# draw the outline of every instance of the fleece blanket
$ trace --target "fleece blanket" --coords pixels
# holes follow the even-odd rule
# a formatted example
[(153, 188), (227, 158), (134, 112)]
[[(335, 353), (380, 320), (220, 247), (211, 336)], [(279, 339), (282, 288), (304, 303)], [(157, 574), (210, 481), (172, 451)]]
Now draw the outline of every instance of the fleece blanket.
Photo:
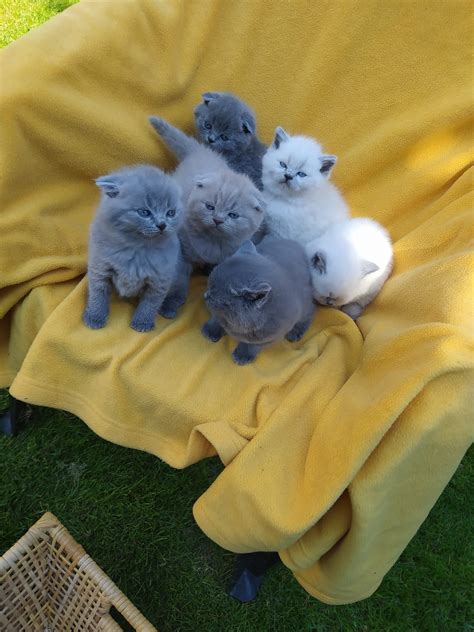
[[(400, 2), (358, 1), (163, 0), (159, 2), (82, 2), (7, 48), (1, 53), (0, 384), (21, 400), (72, 411), (102, 437), (122, 445), (149, 451), (178, 469), (216, 453), (227, 467), (193, 507), (196, 521), (209, 537), (231, 551), (276, 550), (308, 592), (327, 603), (348, 603), (371, 595), (426, 517), (472, 441), (473, 427), (469, 409), (472, 381), (472, 174), (470, 170), (471, 90), (470, 76), (471, 4), (468, 0)], [(396, 268), (381, 294), (356, 323), (335, 309), (321, 308), (308, 334), (296, 345), (283, 341), (262, 352), (254, 364), (240, 368), (231, 361), (232, 340), (210, 344), (198, 331), (208, 316), (202, 298), (206, 279), (195, 277), (187, 304), (175, 321), (158, 320), (156, 330), (144, 335), (128, 328), (132, 305), (114, 299), (107, 328), (92, 332), (80, 322), (86, 294), (86, 253), (88, 226), (99, 196), (92, 179), (128, 163), (153, 163), (171, 169), (173, 162), (146, 121), (149, 114), (159, 114), (189, 132), (193, 127), (192, 109), (206, 90), (233, 90), (256, 108), (261, 138), (270, 143), (275, 125), (317, 137), (327, 151), (340, 156), (333, 178), (346, 195), (356, 216), (370, 215), (387, 226), (394, 240)]]

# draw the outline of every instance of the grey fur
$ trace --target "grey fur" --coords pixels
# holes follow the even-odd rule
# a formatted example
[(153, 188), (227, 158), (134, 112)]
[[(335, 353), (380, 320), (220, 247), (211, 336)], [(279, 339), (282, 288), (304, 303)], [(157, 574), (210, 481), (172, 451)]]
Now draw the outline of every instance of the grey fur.
[[(340, 307), (340, 310), (347, 314), (354, 320), (360, 317), (365, 308), (376, 298), (392, 271), (394, 262), (393, 257), (383, 275), (376, 280), (371, 286), (369, 291), (358, 297), (353, 301)], [(373, 263), (369, 262), (372, 267), (372, 271), (375, 270)], [(378, 266), (374, 266), (378, 269)]]
[(104, 327), (108, 318), (111, 292), (114, 286), (119, 296), (126, 298), (140, 297), (130, 326), (137, 331), (144, 332), (154, 328), (155, 320), (173, 280), (180, 248), (178, 233), (184, 214), (179, 186), (158, 168), (144, 165), (125, 168), (97, 179), (96, 183), (102, 190), (101, 200), (90, 230), (88, 276), (88, 297), (83, 319), (86, 325), (93, 329)]
[(186, 207), (185, 221), (179, 233), (182, 251), (173, 287), (162, 308), (162, 315), (169, 318), (174, 317), (178, 309), (185, 301), (188, 289), (189, 278), (192, 268), (216, 265), (235, 252), (243, 242), (251, 237), (261, 224), (264, 214), (264, 203), (262, 195), (247, 176), (232, 171), (223, 158), (208, 147), (189, 137), (162, 119), (151, 116), (150, 121), (165, 143), (182, 160), (173, 175), (176, 182), (181, 186)]
[(256, 120), (255, 115), (248, 105), (231, 93), (223, 92), (203, 93), (203, 102), (196, 107), (194, 111), (196, 128), (201, 141), (207, 144), (224, 157), (231, 168), (238, 172), (249, 176), (260, 190), (263, 190), (262, 179), (262, 158), (267, 148), (258, 138), (256, 132)]
[(236, 364), (247, 364), (253, 361), (260, 350), (283, 337), (292, 342), (301, 339), (311, 324), (315, 308), (312, 298), (311, 278), (303, 248), (295, 241), (266, 238), (257, 247), (250, 241), (245, 242), (235, 254), (216, 267), (210, 275), (205, 299), (212, 317), (202, 328), (203, 335), (215, 343), (226, 333), (240, 342), (232, 354)]

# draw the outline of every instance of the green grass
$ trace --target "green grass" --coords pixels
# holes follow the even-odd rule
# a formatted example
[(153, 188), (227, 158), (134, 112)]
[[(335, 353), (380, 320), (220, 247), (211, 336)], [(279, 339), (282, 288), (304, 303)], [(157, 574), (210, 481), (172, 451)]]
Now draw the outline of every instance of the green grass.
[(329, 632), (472, 631), (474, 627), (472, 605), (474, 573), (472, 547), (474, 533), (472, 515), (469, 521), (470, 484), (474, 474), (474, 451), (466, 458), (428, 519), (373, 597), (357, 604), (337, 607), (326, 606), (309, 597), (282, 565), (271, 570), (255, 603), (242, 605), (227, 597), (223, 589), (231, 574), (233, 557), (206, 538), (194, 523), (191, 509), (194, 501), (222, 469), (217, 459), (209, 459), (182, 471), (173, 470), (151, 455), (109, 444), (97, 437), (80, 421), (67, 413), (35, 408), (35, 417), (26, 430), (15, 439), (0, 437), (0, 550), (6, 550), (45, 510), (50, 510), (62, 520), (76, 538), (150, 620), (162, 631), (248, 632), (281, 631)]
[[(182, 471), (173, 471), (153, 456), (112, 445), (95, 436), (84, 424), (69, 414), (45, 409), (34, 409), (34, 420), (21, 435), (14, 439), (0, 437), (0, 552), (9, 548), (45, 510), (50, 510), (57, 515), (77, 539), (129, 597), (161, 631), (248, 632), (474, 632), (473, 589), (474, 584), (472, 486), (474, 471), (474, 450), (467, 456), (428, 519), (373, 597), (361, 603), (337, 607), (326, 606), (309, 597), (281, 564), (271, 570), (256, 603), (242, 605), (226, 597), (223, 587), (230, 577), (234, 557), (206, 539), (194, 523), (191, 510), (194, 501), (222, 470), (217, 459), (209, 459)], [(0, 43), (4, 46), (73, 2), (56, 1), (0, 0)], [(6, 402), (5, 395), (0, 392), (0, 409)]]
[(79, 0), (0, 0), (0, 46), (5, 46), (26, 33), (32, 28), (42, 23), (52, 16), (68, 7)]

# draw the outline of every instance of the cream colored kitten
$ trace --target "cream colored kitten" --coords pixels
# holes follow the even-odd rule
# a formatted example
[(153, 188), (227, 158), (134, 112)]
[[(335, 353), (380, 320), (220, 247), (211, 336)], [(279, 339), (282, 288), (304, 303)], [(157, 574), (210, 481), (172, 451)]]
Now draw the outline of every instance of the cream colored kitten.
[(262, 179), (267, 207), (265, 222), (265, 233), (276, 237), (293, 239), (304, 245), (321, 235), (330, 225), (346, 220), (349, 216), (349, 211), (344, 199), (337, 187), (328, 180), (337, 158), (333, 155), (323, 154), (321, 146), (313, 139), (303, 136), (290, 136), (279, 126), (272, 144), (263, 157)]

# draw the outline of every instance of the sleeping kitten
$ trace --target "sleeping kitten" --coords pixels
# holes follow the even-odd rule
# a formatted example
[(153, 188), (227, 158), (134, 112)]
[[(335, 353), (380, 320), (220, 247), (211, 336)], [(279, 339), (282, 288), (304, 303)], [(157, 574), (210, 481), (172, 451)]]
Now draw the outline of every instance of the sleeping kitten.
[(378, 294), (391, 272), (393, 264), (393, 253), (390, 238), (386, 230), (378, 223), (368, 218), (356, 218), (332, 226), (321, 236), (306, 246), (306, 251), (310, 262), (314, 297), (320, 304), (338, 307), (354, 319), (358, 318), (364, 309)]
[(348, 207), (339, 191), (328, 179), (337, 160), (336, 156), (323, 154), (321, 147), (315, 140), (304, 136), (290, 136), (279, 126), (276, 131), (273, 143), (264, 156), (262, 177), (267, 208), (265, 220), (265, 233), (275, 237), (293, 239), (304, 245), (322, 234), (330, 225), (347, 219), (349, 215)]
[(139, 302), (131, 322), (131, 328), (143, 333), (154, 328), (155, 319), (168, 292), (175, 273), (179, 250), (178, 230), (183, 217), (180, 187), (172, 179), (156, 167), (142, 165), (126, 168), (95, 180), (102, 193), (100, 203), (90, 229), (88, 275), (88, 297), (83, 319), (86, 325), (93, 329), (104, 328), (108, 317), (111, 291), (113, 286), (121, 298), (139, 297)]
[(212, 317), (202, 328), (203, 336), (216, 343), (226, 333), (240, 341), (232, 355), (235, 362), (242, 365), (252, 362), (261, 349), (284, 337), (291, 342), (301, 339), (310, 325), (314, 314), (311, 280), (304, 249), (294, 241), (265, 238), (257, 248), (251, 241), (246, 241), (234, 255), (216, 267), (210, 275), (207, 290), (204, 296)]
[(165, 143), (178, 157), (181, 161), (173, 175), (174, 180), (181, 186), (186, 207), (185, 221), (179, 233), (182, 249), (176, 277), (169, 295), (163, 305), (160, 314), (170, 318), (176, 316), (177, 309), (184, 303), (187, 294), (190, 274), (194, 266), (205, 267), (216, 265), (235, 252), (258, 228), (263, 218), (264, 201), (262, 195), (247, 176), (233, 172), (222, 157), (193, 138), (188, 136), (162, 119), (151, 116), (150, 121)]
[(204, 101), (196, 107), (194, 112), (196, 128), (201, 141), (207, 144), (224, 157), (231, 168), (240, 173), (248, 175), (259, 189), (263, 189), (262, 180), (262, 158), (267, 148), (258, 138), (256, 132), (256, 120), (254, 112), (242, 101), (231, 93), (221, 92), (207, 92), (202, 95)]

